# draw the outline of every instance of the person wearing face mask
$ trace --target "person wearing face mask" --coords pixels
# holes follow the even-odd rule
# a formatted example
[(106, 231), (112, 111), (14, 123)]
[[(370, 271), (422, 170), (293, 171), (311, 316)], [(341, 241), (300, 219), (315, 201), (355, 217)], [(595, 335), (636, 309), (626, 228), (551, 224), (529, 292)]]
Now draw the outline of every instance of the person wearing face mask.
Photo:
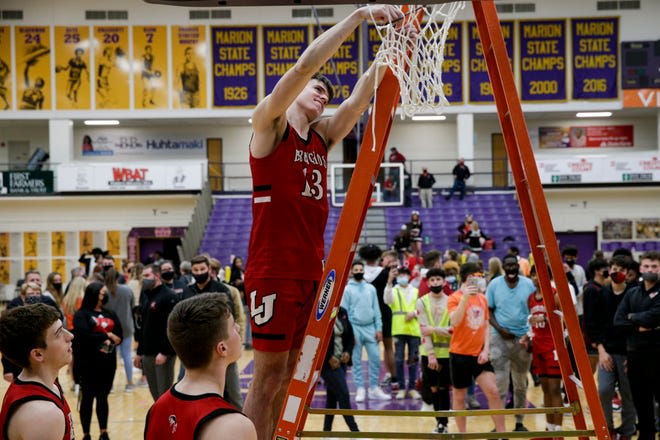
[[(104, 273), (111, 269), (116, 270), (115, 264), (115, 260), (113, 256), (107, 253), (103, 257), (101, 261), (102, 268)], [(126, 284), (126, 279), (122, 274), (118, 272), (118, 284)]]
[(362, 356), (363, 348), (367, 350), (369, 386), (368, 395), (369, 400), (390, 400), (391, 396), (383, 392), (378, 384), (380, 365), (380, 356), (379, 343), (382, 339), (382, 320), (375, 287), (364, 280), (365, 271), (363, 262), (355, 262), (351, 265), (351, 278), (346, 285), (341, 302), (341, 307), (345, 308), (355, 336), (355, 344), (352, 351), (353, 366), (352, 370), (355, 383), (357, 387), (356, 402), (363, 402), (367, 396), (362, 371)]
[[(242, 329), (245, 319), (240, 301), (240, 295), (237, 290), (233, 296), (230, 287), (224, 283), (216, 279), (217, 274), (220, 267), (219, 261), (213, 261), (205, 255), (198, 255), (191, 259), (191, 269), (195, 282), (187, 286), (180, 296), (182, 300), (204, 293), (212, 292), (222, 294), (231, 308), (233, 317)], [(240, 409), (243, 407), (243, 401), (240, 389), (240, 384), (238, 367), (236, 363), (230, 363), (227, 369), (225, 384), (225, 392), (224, 396), (231, 404)], [(179, 373), (179, 378), (183, 378), (183, 365)], [(215, 270), (211, 267), (213, 265), (217, 266)]]
[[(477, 264), (467, 263), (460, 268), (460, 276), (463, 281), (459, 289), (449, 297), (447, 305), (449, 312), (450, 323), (454, 329), (450, 343), (450, 377), (453, 388), (452, 401), (453, 409), (463, 411), (466, 407), (466, 397), (468, 388), (475, 380), (488, 399), (488, 408), (493, 409), (502, 409), (503, 405), (498, 392), (493, 366), (489, 360), (490, 344), (490, 333), (488, 329), (489, 310), (487, 301), (483, 293), (485, 289), (485, 281)], [(492, 415), (492, 419), (498, 432), (506, 431), (504, 415)], [(466, 417), (457, 415), (455, 419), (459, 432), (466, 432)]]
[[(578, 302), (576, 306), (576, 312), (580, 318), (583, 314), (583, 289), (587, 283), (587, 279), (585, 271), (581, 265), (577, 263), (578, 255), (578, 251), (577, 247), (571, 245), (562, 249), (561, 254), (563, 261), (568, 267), (569, 270), (573, 277), (575, 285)], [(570, 277), (568, 282), (571, 282)]]
[(136, 314), (136, 325), (135, 338), (137, 342), (137, 353), (132, 364), (137, 368), (141, 368), (148, 384), (150, 393), (155, 401), (172, 385), (174, 378), (175, 353), (167, 337), (167, 320), (172, 310), (179, 298), (174, 292), (162, 284), (159, 266), (151, 263), (142, 270), (142, 295)]
[(640, 285), (629, 290), (619, 305), (614, 320), (614, 326), (627, 335), (626, 345), (627, 353), (627, 373), (639, 422), (639, 440), (655, 440), (655, 418), (653, 401), (660, 402), (660, 331), (660, 252), (650, 251), (642, 255), (640, 261), (640, 272), (643, 280)]
[(108, 288), (101, 283), (95, 282), (87, 286), (80, 310), (74, 316), (74, 333), (73, 351), (75, 360), (74, 365), (74, 375), (80, 386), (81, 398), (79, 407), (81, 424), (83, 431), (83, 440), (91, 440), (90, 429), (93, 405), (96, 399), (96, 411), (100, 432), (100, 440), (109, 440), (107, 431), (109, 410), (108, 398), (112, 385), (117, 365), (115, 347), (121, 343), (123, 335), (120, 321), (116, 314), (105, 307), (109, 298)]
[(42, 294), (49, 296), (60, 306), (63, 298), (62, 277), (60, 273), (56, 272), (51, 272), (47, 277), (46, 287)]
[[(440, 268), (430, 268), (426, 274), (428, 282), (429, 293), (418, 299), (416, 305), (420, 330), (422, 337), (420, 348), (422, 367), (422, 378), (423, 386), (430, 388), (431, 400), (434, 411), (449, 410), (450, 405), (449, 390), (450, 377), (449, 372), (449, 344), (452, 330), (450, 324), (447, 303), (449, 298), (444, 294), (445, 272)], [(433, 433), (447, 433), (448, 417), (436, 417), (437, 425)]]
[[(618, 307), (628, 293), (629, 288), (626, 282), (627, 272), (632, 259), (619, 254), (611, 259), (609, 267), (609, 276), (611, 283), (604, 285), (600, 294), (588, 297), (590, 301), (585, 301), (585, 319), (588, 336), (597, 349), (599, 358), (598, 367), (598, 389), (601, 402), (610, 434), (614, 438), (627, 439), (631, 438), (635, 431), (636, 414), (629, 382), (625, 372), (625, 366), (627, 357), (626, 348), (626, 335), (614, 327), (614, 318)], [(620, 393), (622, 406), (621, 417), (621, 427), (615, 432), (612, 413), (612, 401), (617, 385)]]
[[(529, 314), (528, 300), (536, 289), (530, 279), (520, 275), (520, 267), (516, 256), (509, 254), (502, 259), (505, 275), (494, 279), (487, 287), (486, 295), (490, 316), (489, 321), (492, 328), (490, 344), (490, 360), (495, 371), (498, 390), (503, 404), (505, 403), (509, 387), (509, 377), (513, 382), (513, 402), (515, 408), (526, 408), (527, 375), (531, 365), (531, 353), (518, 341), (529, 332), (528, 318)], [(525, 431), (529, 430), (523, 425), (523, 415), (516, 415), (515, 431)]]
[[(420, 331), (417, 317), (416, 302), (418, 298), (418, 289), (410, 285), (410, 270), (404, 266), (396, 270), (391, 270), (384, 293), (384, 300), (392, 310), (392, 334), (395, 339), (395, 361), (400, 389), (396, 395), (396, 399), (404, 399), (407, 395), (414, 399), (420, 399), (421, 395), (415, 389), (419, 356)], [(407, 345), (408, 356), (407, 362), (408, 370), (408, 382), (406, 387), (404, 368), (404, 357)], [(392, 285), (396, 278), (396, 286)]]
[[(582, 298), (578, 293), (578, 304), (582, 301), (582, 306), (583, 314), (579, 314), (580, 323), (592, 371), (595, 372), (599, 363), (599, 354), (596, 342), (591, 339), (591, 333), (588, 328), (597, 318), (594, 314), (596, 310), (594, 303), (600, 302), (602, 295), (604, 286), (609, 283), (609, 263), (604, 259), (594, 259), (589, 262), (588, 270), (593, 273), (593, 277), (584, 287), (582, 293)], [(578, 371), (575, 367), (574, 371)]]
[(172, 261), (168, 260), (164, 260), (160, 265), (161, 275), (161, 279), (164, 285), (169, 288), (177, 294), (181, 294), (186, 286), (181, 286), (176, 283), (176, 273)]

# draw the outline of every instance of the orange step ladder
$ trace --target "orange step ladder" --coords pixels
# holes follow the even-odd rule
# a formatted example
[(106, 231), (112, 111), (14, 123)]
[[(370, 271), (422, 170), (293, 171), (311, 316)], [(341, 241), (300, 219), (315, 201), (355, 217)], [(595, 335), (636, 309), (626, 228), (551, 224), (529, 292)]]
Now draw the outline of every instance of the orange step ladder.
[[(549, 320), (576, 429), (583, 433), (588, 431), (577, 388), (583, 387), (591, 414), (595, 436), (601, 440), (610, 439), (582, 337), (576, 313), (573, 305), (539, 176), (494, 2), (490, 0), (472, 0), (473, 6), (517, 192), (545, 303), (548, 310)], [(284, 401), (284, 405), (273, 436), (273, 440), (291, 440), (300, 438), (320, 372), (351, 263), (353, 259), (399, 99), (399, 84), (388, 69), (377, 91), (374, 110), (376, 123), (370, 118), (360, 150), (317, 295), (314, 308), (310, 317), (297, 364)], [(572, 370), (567, 349), (564, 344), (562, 319), (565, 324), (582, 381), (578, 380)], [(548, 262), (554, 276), (562, 310), (555, 309), (548, 271)], [(432, 438), (460, 438), (461, 434), (434, 434)], [(394, 435), (390, 438), (412, 438)]]

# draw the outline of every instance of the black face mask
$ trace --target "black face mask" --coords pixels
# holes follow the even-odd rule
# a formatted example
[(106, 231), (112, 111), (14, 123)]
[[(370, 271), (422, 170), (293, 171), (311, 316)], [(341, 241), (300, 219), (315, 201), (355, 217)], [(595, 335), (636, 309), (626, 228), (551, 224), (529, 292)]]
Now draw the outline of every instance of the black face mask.
[(609, 272), (608, 270), (604, 270), (602, 273), (603, 278), (606, 279), (609, 277)]
[(209, 276), (209, 272), (207, 271), (199, 274), (193, 274), (194, 279), (197, 284), (203, 284), (208, 280)]
[(57, 290), (61, 290), (62, 287), (62, 283), (53, 283), (53, 287)]
[(103, 269), (104, 272), (109, 270), (110, 269), (114, 268), (113, 267), (112, 265), (105, 265), (104, 264)]
[(435, 286), (429, 286), (430, 291), (434, 293), (439, 293), (443, 291), (443, 285), (437, 285)]
[(144, 278), (142, 282), (143, 289), (147, 290), (151, 290), (154, 288), (155, 284), (155, 280), (153, 279), (148, 279)]
[(102, 299), (101, 302), (104, 306), (105, 305), (108, 303), (109, 299), (109, 297), (107, 293), (106, 294)]
[(173, 280), (175, 276), (175, 272), (173, 271), (168, 271), (164, 272), (161, 272), (161, 279), (168, 282)]
[(364, 278), (364, 273), (362, 272), (358, 272), (360, 273), (353, 273), (353, 278), (357, 281), (362, 281)]
[(576, 263), (577, 262), (573, 259), (566, 259), (565, 262), (567, 264), (572, 268)]
[(651, 272), (645, 272), (641, 274), (642, 279), (647, 282), (651, 283), (655, 283), (658, 281), (659, 277), (657, 273)]

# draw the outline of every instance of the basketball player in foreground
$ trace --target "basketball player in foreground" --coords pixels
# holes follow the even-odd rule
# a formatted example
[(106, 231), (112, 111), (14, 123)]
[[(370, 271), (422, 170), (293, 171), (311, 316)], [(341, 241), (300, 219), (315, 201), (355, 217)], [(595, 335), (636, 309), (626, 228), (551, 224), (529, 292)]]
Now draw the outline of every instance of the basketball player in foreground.
[(373, 18), (379, 24), (402, 18), (403, 14), (394, 6), (371, 6), (358, 9), (314, 40), (290, 70), (285, 73), (268, 96), (257, 105), (253, 114), (253, 136), (249, 146), (253, 188), (253, 224), (248, 252), (249, 258), (245, 278), (246, 292), (249, 296), (254, 352), (254, 376), (244, 407), (246, 414), (254, 421), (260, 440), (271, 438), (297, 357), (323, 268), (324, 247), (323, 238), (328, 212), (326, 188), (328, 150), (347, 135), (369, 105), (376, 84), (382, 79), (386, 68), (372, 65), (358, 81), (350, 97), (343, 102), (331, 117), (319, 119), (333, 95), (332, 85), (324, 76), (316, 74), (363, 21)]
[(59, 370), (72, 362), (72, 345), (73, 335), (63, 327), (58, 310), (52, 306), (40, 303), (13, 308), (4, 312), (0, 318), (0, 350), (3, 356), (24, 369), (10, 385), (4, 397), (0, 414), (0, 438), (9, 440), (20, 439), (67, 440), (74, 438), (72, 414), (57, 378)]
[(222, 397), (224, 389), (227, 366), (240, 358), (242, 347), (238, 324), (234, 323), (231, 308), (222, 293), (203, 293), (182, 301), (175, 306), (168, 318), (167, 336), (185, 368), (185, 374), (182, 380), (174, 385), (154, 403), (147, 415), (145, 430), (145, 440), (189, 439), (207, 440), (215, 439), (256, 440), (256, 432), (250, 420)]

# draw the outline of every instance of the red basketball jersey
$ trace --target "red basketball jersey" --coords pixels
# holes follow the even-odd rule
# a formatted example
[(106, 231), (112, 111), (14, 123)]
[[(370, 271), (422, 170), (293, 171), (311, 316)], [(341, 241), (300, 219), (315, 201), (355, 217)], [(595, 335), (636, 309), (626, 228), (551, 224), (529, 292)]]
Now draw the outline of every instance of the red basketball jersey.
[(239, 413), (237, 409), (217, 394), (211, 393), (198, 396), (192, 396), (181, 393), (172, 387), (155, 402), (147, 414), (144, 435), (145, 440), (165, 440), (172, 439), (189, 440), (197, 438), (201, 427), (205, 423), (216, 417), (231, 413)]
[(2, 430), (2, 439), (7, 439), (9, 423), (11, 417), (21, 404), (37, 400), (44, 400), (52, 402), (61, 410), (65, 423), (65, 430), (63, 440), (70, 440), (74, 439), (73, 420), (71, 411), (60, 386), (59, 381), (55, 383), (59, 391), (59, 396), (50, 389), (40, 383), (34, 382), (24, 382), (17, 378), (14, 382), (11, 383), (4, 397), (0, 414), (0, 426)]
[(540, 316), (544, 317), (543, 321), (531, 325), (531, 329), (533, 334), (533, 343), (532, 347), (533, 351), (539, 353), (553, 351), (555, 347), (552, 337), (550, 326), (548, 321), (547, 312), (543, 299), (539, 300), (536, 299), (535, 294), (530, 294), (528, 301), (528, 305), (531, 315), (535, 317)]
[(283, 139), (269, 156), (259, 159), (249, 156), (253, 183), (252, 208), (253, 222), (248, 252), (246, 278), (280, 278), (306, 280), (319, 280), (322, 274), (322, 263), (324, 256), (324, 233), (328, 215), (327, 186), (327, 146), (318, 133), (311, 129), (306, 141), (288, 124)]

